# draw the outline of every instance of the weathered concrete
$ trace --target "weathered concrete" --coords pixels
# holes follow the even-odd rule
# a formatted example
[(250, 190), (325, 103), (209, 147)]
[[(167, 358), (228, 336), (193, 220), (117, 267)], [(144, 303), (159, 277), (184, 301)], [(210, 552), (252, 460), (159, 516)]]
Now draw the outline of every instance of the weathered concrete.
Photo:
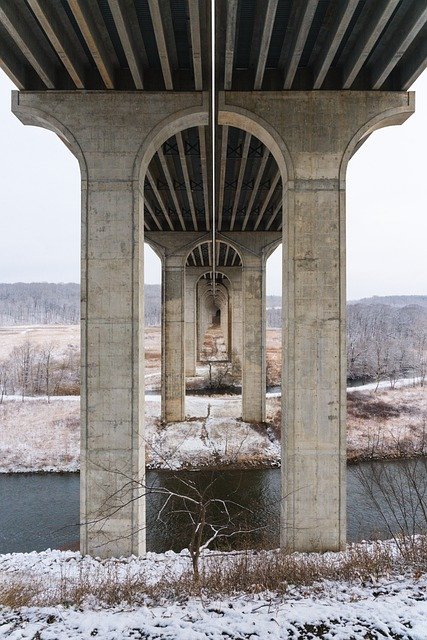
[(196, 331), (197, 327), (196, 320), (196, 286), (199, 275), (193, 272), (192, 268), (185, 268), (185, 376), (196, 376), (197, 344)]
[(13, 111), (24, 123), (45, 127), (57, 133), (79, 160), (82, 177), (82, 327), (81, 548), (82, 552), (102, 556), (140, 554), (145, 550), (145, 511), (143, 495), (145, 445), (143, 427), (144, 404), (143, 299), (143, 188), (145, 170), (156, 148), (178, 129), (207, 123), (206, 103), (202, 93), (174, 94), (93, 92), (77, 93), (73, 92), (15, 93), (13, 97)]
[(365, 92), (273, 92), (260, 94), (229, 93), (220, 97), (219, 118), (221, 124), (242, 127), (263, 141), (274, 155), (281, 171), (284, 184), (283, 197), (283, 366), (282, 385), (283, 441), (282, 460), (282, 547), (303, 551), (339, 549), (344, 547), (346, 536), (346, 440), (345, 259), (345, 174), (348, 161), (358, 146), (372, 131), (383, 126), (402, 123), (414, 111), (413, 96), (405, 93)]
[(185, 288), (185, 268), (182, 263), (182, 257), (169, 255), (164, 257), (162, 272), (162, 372), (161, 376), (162, 418), (165, 422), (176, 422), (183, 421), (185, 417)]

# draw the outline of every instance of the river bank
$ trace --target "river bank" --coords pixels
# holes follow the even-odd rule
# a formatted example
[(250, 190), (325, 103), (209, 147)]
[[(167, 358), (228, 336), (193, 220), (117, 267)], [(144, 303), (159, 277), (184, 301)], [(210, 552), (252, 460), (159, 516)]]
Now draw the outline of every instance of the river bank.
[[(158, 469), (207, 468), (266, 468), (280, 465), (280, 423), (281, 417), (280, 396), (274, 395), (267, 397), (267, 424), (246, 424), (240, 419), (241, 401), (240, 396), (186, 396), (186, 412), (189, 417), (186, 422), (162, 425), (159, 419), (161, 398), (157, 395), (146, 395), (146, 459), (148, 468)], [(0, 406), (0, 473), (39, 472), (71, 472), (79, 470), (80, 438), (80, 398), (75, 396), (44, 398), (27, 398), (22, 402), (21, 398), (6, 396)], [(427, 388), (406, 386), (394, 389), (381, 388), (376, 393), (369, 389), (354, 389), (348, 392), (348, 408), (347, 457), (349, 462), (366, 460), (409, 458), (427, 454)]]
[(417, 565), (402, 559), (394, 543), (351, 544), (345, 552), (322, 554), (295, 554), (288, 556), (277, 551), (230, 553), (206, 552), (202, 561), (202, 576), (199, 584), (193, 582), (188, 552), (159, 554), (149, 553), (143, 558), (136, 557), (105, 560), (83, 557), (79, 553), (51, 551), (0, 556), (0, 631), (3, 638), (38, 640), (99, 637), (105, 640), (132, 639), (219, 640), (225, 638), (335, 638), (340, 639), (385, 637), (410, 640), (425, 638), (427, 634), (427, 577), (420, 565), (425, 566), (425, 548), (421, 541)]

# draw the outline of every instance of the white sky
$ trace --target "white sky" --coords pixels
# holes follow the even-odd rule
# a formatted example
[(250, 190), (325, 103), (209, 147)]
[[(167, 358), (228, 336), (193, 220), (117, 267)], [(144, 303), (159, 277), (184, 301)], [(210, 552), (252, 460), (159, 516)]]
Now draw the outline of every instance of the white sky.
[[(354, 299), (373, 295), (412, 294), (426, 294), (427, 220), (426, 192), (427, 172), (426, 152), (427, 144), (427, 71), (412, 87), (417, 93), (417, 111), (404, 125), (380, 130), (372, 135), (350, 162), (347, 177), (347, 298)], [(10, 112), (10, 91), (15, 87), (0, 69), (0, 282), (32, 281), (79, 282), (80, 230), (79, 226), (80, 202), (79, 169), (75, 159), (55, 134), (40, 128), (23, 126)], [(267, 293), (281, 294), (281, 248), (269, 259), (267, 275)], [(160, 283), (160, 262), (148, 247), (146, 251), (145, 282)]]

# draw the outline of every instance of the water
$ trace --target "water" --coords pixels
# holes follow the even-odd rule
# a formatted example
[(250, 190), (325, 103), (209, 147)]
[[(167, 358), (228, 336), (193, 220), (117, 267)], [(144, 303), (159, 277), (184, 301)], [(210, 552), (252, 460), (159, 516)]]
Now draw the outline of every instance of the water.
[[(78, 548), (79, 492), (79, 474), (12, 474), (0, 476), (0, 552), (42, 550), (48, 548)], [(240, 522), (239, 528), (251, 531), (234, 537), (225, 546), (261, 545), (272, 548), (279, 546), (280, 469), (209, 472), (184, 472), (148, 471), (146, 483), (154, 488), (163, 487), (176, 492), (189, 493), (188, 483), (192, 483), (200, 491), (209, 489), (210, 495), (228, 500), (230, 517)], [(380, 475), (387, 485), (396, 485), (404, 497), (407, 510), (409, 490), (402, 475), (406, 463), (388, 462), (363, 463), (348, 467), (347, 508), (348, 541), (358, 541), (365, 539), (390, 537), (390, 533), (372, 502), (369, 490), (359, 478), (362, 472), (368, 485)], [(166, 512), (160, 523), (156, 517), (165, 498), (155, 492), (147, 497), (147, 549), (159, 552), (172, 548), (177, 551), (188, 545), (188, 515)], [(417, 490), (427, 491), (427, 460), (410, 463), (415, 474)], [(386, 497), (374, 491), (377, 500), (396, 530), (398, 530), (398, 517)], [(213, 517), (223, 523), (223, 515), (218, 508)], [(174, 505), (182, 511), (182, 502)]]

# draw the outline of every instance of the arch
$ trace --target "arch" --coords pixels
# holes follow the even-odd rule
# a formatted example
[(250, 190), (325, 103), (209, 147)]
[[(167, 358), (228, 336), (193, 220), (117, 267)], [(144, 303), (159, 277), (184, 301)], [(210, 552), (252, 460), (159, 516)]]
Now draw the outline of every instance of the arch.
[[(190, 255), (198, 246), (205, 244), (212, 244), (212, 240), (207, 240), (206, 237), (202, 237), (187, 245), (187, 252), (184, 258), (184, 266), (185, 266)], [(233, 248), (239, 257), (242, 264), (237, 266), (244, 266), (244, 262), (239, 245), (229, 238), (225, 238), (221, 236), (222, 237), (218, 237), (218, 241)], [(212, 271), (212, 267), (208, 268), (207, 266), (207, 272)], [(214, 271), (219, 271), (216, 267)]]
[(345, 182), (348, 163), (351, 158), (358, 149), (374, 131), (390, 126), (402, 124), (415, 109), (415, 92), (408, 92), (408, 104), (404, 106), (396, 107), (386, 110), (370, 119), (353, 135), (346, 148), (342, 157), (339, 170), (339, 178), (340, 188), (345, 188)]
[(293, 182), (294, 178), (294, 170), (291, 155), (284, 141), (278, 133), (268, 122), (251, 112), (243, 108), (224, 103), (224, 95), (219, 103), (218, 120), (218, 124), (239, 128), (246, 131), (260, 140), (269, 150), (275, 159), (281, 174), (283, 187), (286, 183)]
[(206, 105), (193, 107), (177, 112), (167, 117), (156, 126), (152, 130), (142, 143), (135, 158), (134, 165), (133, 180), (138, 184), (143, 183), (149, 163), (160, 146), (172, 136), (179, 132), (192, 127), (205, 126), (209, 125), (209, 111)]
[(20, 119), (23, 124), (40, 127), (48, 130), (56, 134), (76, 158), (79, 164), (80, 172), (82, 181), (87, 181), (88, 177), (88, 170), (85, 157), (80, 145), (71, 131), (53, 116), (40, 109), (33, 107), (26, 107), (21, 104), (19, 100), (20, 91), (12, 90), (12, 102), (11, 109), (14, 114)]

